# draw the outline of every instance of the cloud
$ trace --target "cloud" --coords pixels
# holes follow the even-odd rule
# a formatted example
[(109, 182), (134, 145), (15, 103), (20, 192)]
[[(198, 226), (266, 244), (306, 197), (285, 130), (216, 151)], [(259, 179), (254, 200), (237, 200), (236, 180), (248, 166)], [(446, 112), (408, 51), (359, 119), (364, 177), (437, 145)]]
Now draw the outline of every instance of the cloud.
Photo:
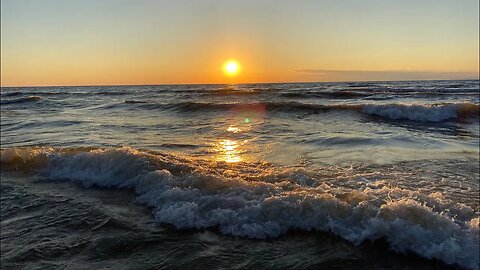
[(426, 71), (389, 70), (340, 70), (318, 69), (300, 69), (295, 71), (306, 75), (331, 80), (417, 80), (440, 79), (479, 79), (479, 72), (448, 72)]

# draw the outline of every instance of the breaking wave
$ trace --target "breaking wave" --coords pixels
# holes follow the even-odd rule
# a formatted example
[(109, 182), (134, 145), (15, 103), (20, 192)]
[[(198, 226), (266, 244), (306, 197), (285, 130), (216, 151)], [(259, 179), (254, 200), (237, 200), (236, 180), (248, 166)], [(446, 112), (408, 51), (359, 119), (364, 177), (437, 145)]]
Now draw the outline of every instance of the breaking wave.
[(276, 112), (274, 111), (287, 112), (317, 113), (327, 111), (352, 111), (374, 116), (378, 116), (392, 120), (406, 120), (422, 122), (442, 122), (454, 119), (461, 119), (473, 117), (478, 117), (479, 111), (479, 105), (471, 103), (460, 103), (426, 104), (422, 105), (412, 104), (317, 104), (312, 104), (297, 102), (276, 102), (254, 103), (213, 103), (191, 102), (184, 102), (169, 104), (146, 103), (141, 101), (124, 101), (128, 104), (144, 103), (137, 105), (144, 109), (153, 110), (157, 109), (187, 112), (206, 111), (225, 111), (238, 109), (240, 107), (245, 110), (263, 105), (267, 111)]
[(424, 194), (417, 191), (388, 186), (384, 181), (356, 181), (356, 187), (341, 186), (331, 179), (304, 168), (292, 167), (275, 168), (267, 164), (236, 164), (238, 173), (233, 173), (231, 167), (219, 162), (187, 158), (163, 153), (123, 147), (115, 149), (81, 148), (58, 149), (52, 148), (10, 148), (1, 150), (2, 170), (20, 170), (32, 172), (51, 180), (76, 182), (86, 187), (96, 186), (119, 189), (129, 188), (135, 191), (139, 201), (153, 208), (155, 220), (161, 224), (169, 224), (181, 229), (217, 228), (223, 234), (261, 239), (277, 237), (292, 229), (308, 231), (316, 230), (330, 232), (356, 244), (369, 240), (384, 239), (397, 252), (413, 252), (428, 259), (435, 259), (473, 269), (479, 269), (479, 216), (471, 207), (448, 200), (439, 193)]
[(470, 117), (479, 115), (479, 105), (468, 103), (460, 103), (458, 104), (423, 105), (403, 105), (399, 104), (379, 105), (367, 105), (362, 108), (362, 112), (373, 115), (384, 117), (395, 120), (398, 119), (404, 119), (413, 121), (428, 122), (442, 122), (446, 120), (453, 119)]

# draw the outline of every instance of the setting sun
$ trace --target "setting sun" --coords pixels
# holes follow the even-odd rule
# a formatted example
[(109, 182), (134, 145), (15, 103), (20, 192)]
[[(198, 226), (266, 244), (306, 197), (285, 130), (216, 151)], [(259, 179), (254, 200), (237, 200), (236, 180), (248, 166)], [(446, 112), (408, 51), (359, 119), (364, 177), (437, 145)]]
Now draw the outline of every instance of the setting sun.
[(236, 61), (232, 60), (228, 60), (224, 65), (224, 71), (227, 75), (232, 76), (233, 76), (239, 73), (240, 68), (239, 64)]

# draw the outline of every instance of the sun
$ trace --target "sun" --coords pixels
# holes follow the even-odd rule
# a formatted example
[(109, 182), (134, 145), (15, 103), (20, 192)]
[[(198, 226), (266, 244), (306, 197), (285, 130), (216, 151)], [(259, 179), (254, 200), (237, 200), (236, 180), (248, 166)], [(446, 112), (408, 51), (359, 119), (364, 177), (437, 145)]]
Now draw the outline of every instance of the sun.
[(234, 76), (238, 74), (240, 70), (240, 66), (237, 61), (233, 60), (230, 60), (226, 62), (223, 67), (225, 74), (229, 76)]

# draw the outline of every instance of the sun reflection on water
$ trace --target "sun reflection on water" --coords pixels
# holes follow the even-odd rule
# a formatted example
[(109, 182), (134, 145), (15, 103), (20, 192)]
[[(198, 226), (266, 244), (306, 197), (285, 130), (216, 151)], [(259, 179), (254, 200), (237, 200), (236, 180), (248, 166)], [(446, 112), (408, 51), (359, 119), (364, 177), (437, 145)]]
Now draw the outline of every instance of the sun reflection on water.
[(218, 160), (224, 161), (228, 163), (233, 163), (242, 161), (242, 159), (240, 155), (239, 144), (237, 141), (226, 139), (222, 139), (224, 140), (220, 141), (217, 149), (219, 153), (217, 157)]
[(227, 129), (227, 131), (234, 133), (238, 133), (241, 132), (241, 129), (237, 127), (231, 126), (230, 125)]
[(222, 132), (221, 134), (213, 145), (213, 150), (215, 153), (215, 160), (232, 163), (251, 161), (257, 159), (252, 155), (259, 150), (252, 142), (255, 137), (255, 130), (261, 127), (261, 125), (264, 121), (266, 110), (266, 106), (260, 103), (236, 104), (230, 111), (225, 122), (227, 125), (224, 130), (226, 133)]

